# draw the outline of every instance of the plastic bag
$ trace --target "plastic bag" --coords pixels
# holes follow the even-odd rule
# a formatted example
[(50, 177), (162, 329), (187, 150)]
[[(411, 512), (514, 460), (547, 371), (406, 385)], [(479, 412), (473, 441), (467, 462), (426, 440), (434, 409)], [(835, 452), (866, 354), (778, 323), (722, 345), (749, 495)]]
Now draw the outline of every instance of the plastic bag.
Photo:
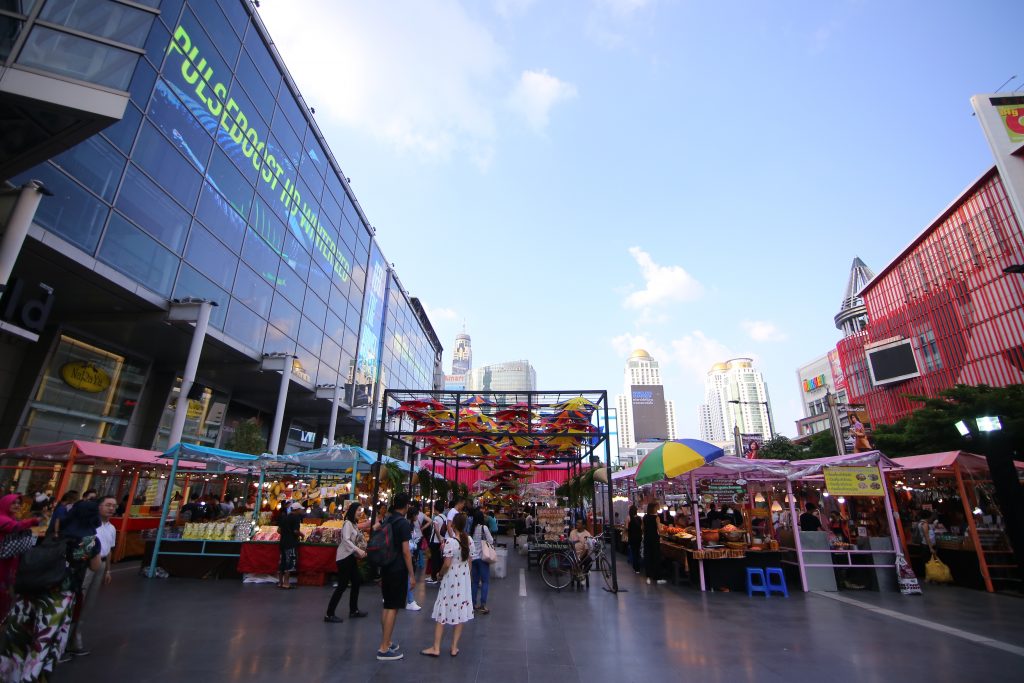
[(950, 568), (933, 552), (930, 560), (926, 563), (925, 570), (925, 578), (927, 582), (934, 583), (953, 583), (953, 578)]
[(899, 589), (903, 595), (919, 595), (922, 593), (919, 582), (913, 570), (902, 554), (897, 554), (896, 559), (897, 576)]

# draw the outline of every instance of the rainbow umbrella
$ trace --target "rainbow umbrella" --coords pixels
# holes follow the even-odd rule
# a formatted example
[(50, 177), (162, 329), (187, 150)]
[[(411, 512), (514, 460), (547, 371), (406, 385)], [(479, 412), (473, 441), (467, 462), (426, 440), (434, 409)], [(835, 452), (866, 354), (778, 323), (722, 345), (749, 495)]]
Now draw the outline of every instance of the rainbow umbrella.
[(638, 465), (634, 479), (639, 487), (656, 481), (674, 478), (711, 462), (724, 455), (723, 449), (706, 442), (694, 439), (682, 439), (675, 441), (665, 442), (648, 453)]

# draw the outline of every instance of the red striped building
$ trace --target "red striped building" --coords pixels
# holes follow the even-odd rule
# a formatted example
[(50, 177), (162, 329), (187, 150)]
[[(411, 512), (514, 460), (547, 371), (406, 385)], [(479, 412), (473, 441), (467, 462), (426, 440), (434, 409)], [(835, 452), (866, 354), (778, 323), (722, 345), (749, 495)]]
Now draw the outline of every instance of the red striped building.
[[(874, 423), (893, 423), (921, 405), (906, 399), (906, 394), (932, 396), (956, 384), (1004, 386), (1024, 382), (1024, 274), (1003, 274), (1004, 267), (1024, 263), (1024, 232), (1008, 198), (999, 171), (994, 167), (971, 185), (861, 291), (868, 319), (867, 328), (840, 341), (837, 346), (851, 403), (865, 403)], [(910, 339), (921, 375), (899, 383), (875, 386), (871, 383), (864, 346), (895, 338)]]

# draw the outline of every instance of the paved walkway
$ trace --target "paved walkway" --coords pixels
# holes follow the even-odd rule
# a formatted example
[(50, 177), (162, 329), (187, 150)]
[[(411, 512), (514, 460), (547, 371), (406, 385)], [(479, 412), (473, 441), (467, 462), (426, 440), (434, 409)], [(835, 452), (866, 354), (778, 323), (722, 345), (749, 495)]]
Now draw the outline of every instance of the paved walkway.
[[(690, 680), (709, 683), (821, 681), (866, 683), (888, 681), (1018, 681), (1024, 668), (1024, 656), (1011, 650), (1024, 646), (1024, 600), (958, 589), (936, 588), (917, 598), (864, 592), (839, 594), (843, 601), (815, 594), (752, 599), (743, 594), (700, 593), (690, 588), (646, 585), (621, 562), (621, 585), (629, 591), (615, 596), (601, 590), (595, 581), (588, 592), (555, 592), (545, 588), (535, 568), (525, 573), (526, 596), (521, 595), (519, 575), (525, 560), (512, 554), (508, 579), (491, 579), (490, 615), (476, 618), (467, 625), (459, 658), (428, 659), (417, 652), (431, 642), (433, 625), (429, 617), (435, 589), (418, 586), (424, 611), (400, 614), (396, 637), (407, 657), (399, 662), (376, 662), (373, 654), (379, 639), (379, 588), (366, 585), (360, 603), (371, 617), (332, 625), (321, 622), (330, 587), (279, 591), (268, 585), (243, 585), (233, 581), (144, 580), (127, 568), (116, 568), (115, 582), (104, 590), (88, 636), (92, 654), (57, 668), (56, 683), (119, 681), (166, 683), (204, 680), (249, 682), (398, 681), (574, 682), (579, 681), (651, 682)], [(980, 637), (974, 641), (923, 625), (937, 623)], [(885, 611), (912, 616), (918, 622), (896, 619)], [(993, 638), (1010, 650), (984, 643)]]

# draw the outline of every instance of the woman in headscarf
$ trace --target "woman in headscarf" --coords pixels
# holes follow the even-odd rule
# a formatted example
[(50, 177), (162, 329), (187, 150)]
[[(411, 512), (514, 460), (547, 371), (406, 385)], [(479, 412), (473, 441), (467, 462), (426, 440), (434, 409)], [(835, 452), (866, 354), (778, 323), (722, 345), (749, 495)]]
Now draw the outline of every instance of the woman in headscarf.
[[(22, 506), (22, 497), (18, 494), (10, 494), (0, 498), (0, 543), (10, 536), (23, 534), (39, 522), (38, 518), (18, 519)], [(0, 623), (6, 616), (13, 601), (13, 587), (20, 556), (15, 556), (8, 558), (0, 558)]]
[(51, 589), (29, 595), (19, 595), (15, 601), (0, 641), (4, 643), (0, 655), (0, 680), (7, 682), (32, 683), (45, 680), (58, 661), (67, 661), (66, 649), (73, 621), (76, 594), (80, 591), (87, 567), (99, 572), (101, 565), (99, 557), (100, 547), (95, 535), (100, 522), (97, 502), (84, 500), (75, 504), (69, 514), (66, 526), (62, 527), (59, 542), (65, 543), (65, 557), (68, 567), (63, 581)]

